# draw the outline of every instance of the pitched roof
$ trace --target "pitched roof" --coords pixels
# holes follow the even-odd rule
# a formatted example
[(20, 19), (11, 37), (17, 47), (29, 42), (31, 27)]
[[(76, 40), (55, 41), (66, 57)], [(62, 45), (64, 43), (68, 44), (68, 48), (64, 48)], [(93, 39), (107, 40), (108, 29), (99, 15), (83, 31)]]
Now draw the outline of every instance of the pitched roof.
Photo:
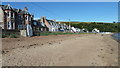
[(0, 5), (0, 8), (1, 6), (3, 10), (12, 10), (18, 13), (22, 14), (26, 14), (31, 15), (29, 12), (24, 10), (12, 8), (9, 4), (7, 5)]
[(57, 24), (55, 21), (46, 19), (50, 25), (56, 26)]
[[(40, 28), (45, 28), (46, 26), (44, 23), (36, 21), (36, 20), (35, 19), (33, 24), (32, 22), (33, 26), (42, 27)], [(36, 22), (36, 26), (34, 23)]]
[(6, 5), (2, 5), (2, 8), (5, 10), (14, 10), (10, 5), (10, 4)]
[(22, 10), (24, 11), (20, 11), (17, 13), (24, 14), (31, 14), (27, 11)]

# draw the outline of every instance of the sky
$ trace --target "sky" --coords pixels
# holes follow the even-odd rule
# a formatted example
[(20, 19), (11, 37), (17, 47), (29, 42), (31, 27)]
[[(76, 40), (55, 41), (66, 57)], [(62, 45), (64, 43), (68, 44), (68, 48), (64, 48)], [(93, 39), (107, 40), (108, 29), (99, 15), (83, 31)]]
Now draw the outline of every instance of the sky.
[(7, 2), (29, 2), (27, 1), (32, 2), (119, 2), (120, 0), (0, 0), (0, 1)]
[(108, 22), (106, 23), (110, 22), (113, 23), (111, 22), (116, 21), (117, 23), (118, 19), (118, 2), (4, 2), (1, 4), (5, 5), (10, 4), (13, 8), (17, 8), (24, 9), (24, 7), (27, 7), (30, 13), (33, 14), (35, 19), (37, 19), (43, 16), (45, 16), (49, 19), (56, 19), (58, 21), (69, 21), (70, 18), (70, 21), (88, 22)]

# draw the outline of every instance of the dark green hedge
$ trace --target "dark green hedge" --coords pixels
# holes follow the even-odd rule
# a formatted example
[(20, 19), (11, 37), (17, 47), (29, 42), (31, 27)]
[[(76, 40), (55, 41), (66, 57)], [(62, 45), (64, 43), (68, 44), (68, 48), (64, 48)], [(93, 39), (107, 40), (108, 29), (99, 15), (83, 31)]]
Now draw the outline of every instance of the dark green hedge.
[(96, 28), (100, 30), (102, 32), (120, 32), (120, 23), (72, 23), (71, 25), (77, 28), (81, 28), (79, 29), (85, 28), (89, 30), (90, 31), (92, 31), (92, 29)]

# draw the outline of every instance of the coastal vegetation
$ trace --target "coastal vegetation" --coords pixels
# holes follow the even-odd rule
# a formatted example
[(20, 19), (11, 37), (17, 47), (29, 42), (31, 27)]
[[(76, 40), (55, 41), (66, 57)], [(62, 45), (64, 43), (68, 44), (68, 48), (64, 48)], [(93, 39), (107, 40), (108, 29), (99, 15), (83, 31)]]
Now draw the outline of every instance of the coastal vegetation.
[[(116, 22), (111, 23), (107, 23), (97, 22), (70, 22), (70, 25), (77, 28), (84, 29), (82, 28), (89, 30), (87, 31), (91, 31), (95, 28), (98, 28), (96, 29), (100, 30), (100, 32), (120, 32), (120, 23), (114, 23)], [(63, 23), (69, 24), (69, 22), (60, 22)]]
[[(98, 28), (97, 29), (101, 31), (99, 32), (116, 32), (114, 33), (118, 32), (116, 33), (120, 32), (120, 23), (114, 23), (116, 22), (110, 23), (102, 23), (98, 22), (100, 23), (94, 22), (89, 23), (91, 22), (70, 22), (70, 25), (76, 28), (84, 29), (82, 28), (86, 29), (91, 32), (94, 28)], [(19, 31), (11, 31), (13, 32), (9, 31), (5, 31), (5, 29), (2, 33), (1, 35), (0, 33), (0, 38), (16, 38), (21, 37), (19, 35)], [(85, 34), (80, 32), (80, 33), (63, 32), (51, 32), (47, 31), (45, 32), (41, 32), (37, 33), (40, 34), (36, 36), (42, 36), (55, 35), (59, 35), (72, 34)], [(60, 22), (63, 23), (67, 23), (65, 24), (69, 25), (69, 22)]]
[(41, 31), (40, 36), (44, 36), (53, 35), (59, 35), (72, 34), (79, 34), (77, 33), (65, 32), (42, 32)]

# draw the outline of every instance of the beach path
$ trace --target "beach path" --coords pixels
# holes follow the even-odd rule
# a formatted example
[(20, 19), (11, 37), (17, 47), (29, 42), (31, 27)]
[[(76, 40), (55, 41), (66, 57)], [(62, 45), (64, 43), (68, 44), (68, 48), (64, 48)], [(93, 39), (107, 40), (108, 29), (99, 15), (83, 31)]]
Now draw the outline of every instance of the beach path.
[[(20, 66), (117, 66), (118, 64), (118, 42), (112, 39), (110, 35), (103, 35), (103, 36), (100, 34), (87, 34), (85, 35), (81, 35), (57, 36), (54, 37), (54, 35), (52, 38), (48, 37), (46, 41), (46, 39), (42, 39), (42, 40), (40, 38), (36, 37), (34, 39), (29, 39), (29, 44), (28, 46), (28, 41), (27, 39), (25, 43), (25, 37), (23, 42), (21, 41), (19, 41), (19, 45), (17, 46), (14, 45), (13, 47), (4, 47), (4, 45), (7, 46), (8, 46), (8, 44), (12, 46), (13, 44), (13, 43), (17, 45), (18, 42), (16, 41), (10, 43), (7, 39), (3, 39), (3, 52), (3, 66), (15, 66), (13, 65)], [(39, 41), (41, 41), (45, 42), (43, 43)], [(9, 43), (5, 43), (6, 41)], [(24, 45), (23, 43), (24, 41)], [(35, 39), (36, 38), (36, 41)], [(51, 40), (53, 41), (50, 41)], [(23, 45), (25, 46), (22, 46)]]

